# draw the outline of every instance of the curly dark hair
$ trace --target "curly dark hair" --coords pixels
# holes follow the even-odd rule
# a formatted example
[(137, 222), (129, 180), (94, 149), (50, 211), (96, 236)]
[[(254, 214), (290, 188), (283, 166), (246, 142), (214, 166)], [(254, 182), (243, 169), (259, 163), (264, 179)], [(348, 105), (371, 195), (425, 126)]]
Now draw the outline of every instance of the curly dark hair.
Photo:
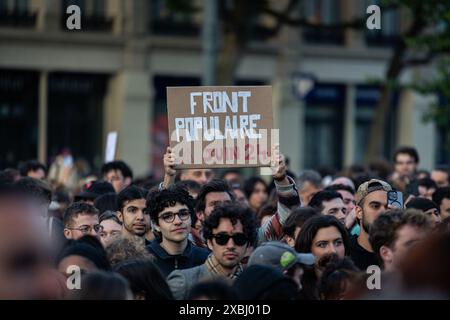
[(237, 204), (228, 204), (222, 205), (216, 207), (210, 215), (204, 220), (202, 229), (205, 240), (209, 240), (213, 238), (213, 230), (219, 226), (221, 218), (229, 219), (234, 226), (239, 220), (243, 226), (243, 232), (246, 236), (249, 241), (249, 245), (253, 246), (255, 244), (257, 232), (256, 231), (256, 220), (254, 212), (250, 208)]
[(356, 279), (359, 272), (359, 270), (354, 264), (352, 260), (348, 257), (340, 258), (335, 254), (327, 255), (328, 260), (325, 265), (321, 276), (318, 283), (318, 291), (320, 299), (325, 300), (339, 299), (343, 295), (347, 288), (347, 282)]
[(147, 197), (146, 202), (146, 210), (150, 217), (153, 222), (157, 225), (159, 225), (158, 220), (158, 214), (168, 207), (174, 206), (178, 203), (182, 204), (187, 206), (190, 213), (191, 217), (195, 214), (193, 206), (194, 200), (189, 194), (187, 190), (179, 186), (175, 185), (167, 189), (150, 191)]

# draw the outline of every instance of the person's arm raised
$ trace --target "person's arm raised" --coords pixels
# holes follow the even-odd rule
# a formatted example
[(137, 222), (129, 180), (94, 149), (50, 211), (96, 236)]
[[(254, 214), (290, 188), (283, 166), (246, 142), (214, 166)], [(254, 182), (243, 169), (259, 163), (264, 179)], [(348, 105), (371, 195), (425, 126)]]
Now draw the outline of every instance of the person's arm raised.
[(173, 185), (175, 181), (176, 169), (174, 168), (175, 164), (175, 158), (170, 147), (167, 147), (166, 152), (163, 159), (164, 165), (164, 178), (163, 182), (162, 187), (166, 189)]
[(271, 169), (278, 196), (277, 211), (267, 222), (258, 229), (258, 243), (274, 240), (280, 240), (283, 236), (282, 227), (294, 208), (300, 205), (300, 201), (294, 179), (287, 176), (286, 171), (285, 159), (283, 155), (279, 153), (279, 148), (277, 144), (274, 148)]
[(271, 168), (273, 177), (273, 178), (278, 186), (286, 185), (285, 186), (291, 184), (287, 177), (286, 172), (285, 158), (279, 151), (279, 145), (276, 145), (273, 150), (274, 154), (273, 155)]
[(295, 183), (293, 179), (287, 176), (286, 171), (285, 157), (279, 153), (279, 147), (277, 144), (274, 149), (272, 168), (273, 177), (277, 192), (278, 197), (277, 208), (278, 218), (281, 225), (283, 225), (286, 220), (291, 213), (292, 209), (300, 205), (300, 201)]

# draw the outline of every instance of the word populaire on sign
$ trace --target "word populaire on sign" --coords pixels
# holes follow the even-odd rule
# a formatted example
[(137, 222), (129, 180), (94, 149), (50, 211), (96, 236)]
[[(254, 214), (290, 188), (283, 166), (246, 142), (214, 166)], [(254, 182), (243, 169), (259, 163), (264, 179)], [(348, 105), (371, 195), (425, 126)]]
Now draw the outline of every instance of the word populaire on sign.
[(256, 86), (246, 87), (234, 86), (212, 87), (206, 86), (202, 87), (167, 87), (167, 101), (169, 128), (170, 144), (179, 162), (177, 168), (261, 167), (270, 165), (270, 156), (273, 144), (278, 143), (278, 131), (273, 129), (272, 96), (272, 88), (268, 86)]

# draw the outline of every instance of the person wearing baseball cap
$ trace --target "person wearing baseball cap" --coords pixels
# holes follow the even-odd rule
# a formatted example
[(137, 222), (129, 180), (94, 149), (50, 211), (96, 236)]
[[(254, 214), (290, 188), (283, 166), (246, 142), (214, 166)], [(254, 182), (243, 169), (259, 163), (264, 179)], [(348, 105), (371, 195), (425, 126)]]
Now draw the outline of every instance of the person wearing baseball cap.
[(360, 228), (360, 232), (359, 236), (354, 235), (350, 239), (351, 244), (350, 249), (350, 255), (356, 266), (364, 272), (370, 265), (380, 265), (374, 253), (371, 245), (369, 241), (369, 231), (372, 224), (379, 215), (388, 209), (388, 200), (387, 193), (392, 190), (392, 187), (385, 181), (377, 179), (372, 179), (361, 184), (357, 190), (356, 199), (356, 216), (359, 222)]
[(313, 266), (315, 263), (315, 259), (314, 255), (308, 253), (304, 254), (300, 254), (288, 245), (277, 241), (272, 241), (264, 243), (255, 249), (249, 259), (248, 266), (255, 265), (268, 265), (274, 267), (282, 272), (288, 277), (295, 281), (298, 286), (299, 292), (302, 288), (301, 281), (302, 280), (303, 270), (304, 266)]

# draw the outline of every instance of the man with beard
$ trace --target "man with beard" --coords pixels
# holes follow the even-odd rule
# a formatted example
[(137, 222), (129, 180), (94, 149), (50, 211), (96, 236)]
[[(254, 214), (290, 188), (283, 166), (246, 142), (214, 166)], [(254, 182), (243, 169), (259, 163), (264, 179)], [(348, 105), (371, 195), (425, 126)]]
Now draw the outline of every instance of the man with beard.
[(361, 230), (359, 236), (355, 236), (351, 237), (350, 255), (356, 266), (364, 272), (370, 265), (380, 265), (369, 241), (369, 233), (371, 225), (379, 215), (388, 209), (388, 204), (387, 193), (392, 190), (392, 187), (384, 181), (376, 179), (371, 179), (371, 180), (364, 182), (358, 189), (356, 197), (356, 215), (360, 225)]
[(188, 269), (174, 271), (168, 276), (167, 281), (175, 299), (179, 300), (187, 298), (190, 291), (194, 285), (203, 280), (219, 277), (223, 277), (232, 280), (238, 277), (242, 271), (242, 264), (240, 263), (246, 252), (249, 246), (253, 246), (256, 240), (256, 225), (254, 217), (250, 208), (235, 204), (225, 204), (214, 208), (216, 209), (206, 218), (203, 224), (203, 234), (209, 248), (212, 252), (207, 259), (204, 264)]
[(129, 186), (120, 192), (117, 197), (117, 205), (118, 209), (117, 216), (123, 225), (122, 234), (124, 236), (135, 240), (143, 244), (147, 244), (150, 243), (146, 240), (145, 235), (150, 226), (150, 218), (148, 214), (145, 210), (146, 206), (146, 190), (135, 186)]

